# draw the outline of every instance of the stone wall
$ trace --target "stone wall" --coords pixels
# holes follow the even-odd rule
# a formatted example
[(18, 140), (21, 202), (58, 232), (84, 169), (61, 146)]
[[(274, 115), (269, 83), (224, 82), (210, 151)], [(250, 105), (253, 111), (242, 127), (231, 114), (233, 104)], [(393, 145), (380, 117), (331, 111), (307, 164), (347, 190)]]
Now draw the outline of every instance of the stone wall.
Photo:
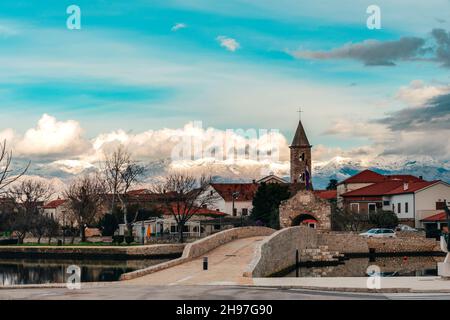
[(277, 231), (258, 245), (253, 259), (249, 266), (244, 273), (244, 276), (249, 277), (264, 277), (286, 269), (295, 264), (296, 250), (302, 251), (300, 250), (311, 248), (318, 248), (318, 235), (316, 230), (302, 226), (295, 227), (287, 228)]
[(338, 251), (345, 254), (365, 254), (369, 253), (369, 248), (366, 239), (356, 233), (346, 232), (321, 232), (319, 238), (319, 244), (328, 246), (330, 251)]
[(433, 239), (427, 239), (423, 233), (409, 232), (397, 232), (397, 238), (366, 238), (361, 236), (357, 233), (349, 232), (325, 232), (321, 231), (319, 238), (319, 244), (328, 246), (330, 251), (338, 251), (347, 255), (356, 254), (368, 254), (370, 249), (374, 249), (376, 253), (389, 253), (393, 254), (400, 253), (410, 253), (439, 252), (438, 242)]
[(317, 197), (312, 191), (304, 190), (300, 190), (291, 198), (282, 202), (279, 208), (280, 216), (280, 224), (281, 228), (291, 227), (295, 218), (303, 214), (307, 214), (313, 216), (318, 222), (317, 229), (330, 230), (331, 226), (330, 215), (331, 217), (331, 206), (329, 201)]
[(196, 258), (224, 244), (232, 241), (238, 239), (251, 237), (258, 236), (268, 236), (274, 233), (276, 230), (270, 228), (264, 227), (240, 227), (230, 229), (214, 234), (202, 239), (192, 243), (188, 244), (185, 249), (182, 256), (184, 258)]
[(128, 280), (143, 276), (178, 265), (199, 257), (208, 252), (222, 245), (237, 239), (259, 236), (268, 236), (274, 233), (276, 230), (265, 227), (241, 227), (239, 228), (234, 228), (219, 232), (192, 243), (187, 244), (180, 258), (169, 261), (147, 268), (127, 273), (121, 275), (120, 280)]
[(357, 255), (368, 256), (371, 248), (378, 254), (412, 254), (421, 253), (440, 252), (438, 242), (433, 239), (427, 239), (419, 235), (403, 233), (397, 238), (367, 238), (360, 236), (356, 233), (346, 232), (330, 232), (319, 231), (306, 227), (301, 226), (282, 229), (260, 243), (256, 248), (254, 258), (244, 274), (247, 277), (265, 277), (284, 270), (295, 265), (295, 256), (297, 248), (300, 253), (309, 251), (304, 249), (316, 249), (325, 246), (329, 252), (337, 252), (348, 255)]
[(55, 246), (0, 246), (0, 257), (23, 258), (43, 257), (81, 259), (83, 258), (94, 259), (131, 259), (146, 258), (175, 257), (181, 255), (185, 246), (184, 244), (163, 244), (159, 245), (131, 246), (128, 247), (118, 246), (63, 246), (59, 247)]
[(368, 238), (367, 243), (370, 249), (374, 249), (376, 253), (405, 253), (436, 252), (440, 252), (439, 244), (436, 240), (432, 239), (410, 237), (410, 238), (402, 237), (404, 238), (398, 237), (400, 238)]

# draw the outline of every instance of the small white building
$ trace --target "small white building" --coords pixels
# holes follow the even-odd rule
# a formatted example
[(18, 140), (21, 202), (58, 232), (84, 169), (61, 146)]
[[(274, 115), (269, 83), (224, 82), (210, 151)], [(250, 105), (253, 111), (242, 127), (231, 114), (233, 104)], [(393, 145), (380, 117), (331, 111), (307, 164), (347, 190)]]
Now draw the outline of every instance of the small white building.
[(55, 219), (62, 226), (65, 222), (67, 225), (67, 219), (66, 214), (68, 214), (69, 210), (69, 209), (67, 205), (67, 200), (58, 198), (58, 199), (51, 201), (43, 206), (42, 207), (42, 214), (46, 216)]
[(212, 183), (205, 191), (205, 193), (211, 193), (211, 195), (216, 194), (218, 199), (214, 204), (207, 208), (211, 210), (216, 210), (227, 214), (227, 215), (240, 217), (241, 216), (246, 216), (250, 215), (253, 208), (252, 202), (259, 185), (256, 181), (251, 183)]
[(448, 183), (441, 181), (423, 181), (421, 182), (405, 182), (402, 186), (388, 192), (383, 197), (383, 209), (393, 211), (398, 217), (400, 221), (410, 222), (414, 227), (423, 228), (424, 226), (421, 220), (439, 213), (443, 211), (445, 205), (450, 204), (450, 186)]

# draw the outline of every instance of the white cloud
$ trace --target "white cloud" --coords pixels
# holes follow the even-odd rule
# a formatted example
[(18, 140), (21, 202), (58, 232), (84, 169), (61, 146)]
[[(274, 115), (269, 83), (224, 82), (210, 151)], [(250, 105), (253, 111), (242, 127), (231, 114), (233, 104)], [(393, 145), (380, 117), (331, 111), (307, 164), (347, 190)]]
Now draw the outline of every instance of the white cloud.
[(171, 31), (175, 32), (181, 29), (187, 28), (187, 25), (184, 23), (176, 23), (171, 29)]
[(240, 48), (240, 45), (235, 39), (224, 36), (219, 36), (215, 39), (220, 43), (221, 46), (225, 48), (229, 51), (235, 52), (236, 50)]
[(44, 114), (38, 122), (37, 126), (26, 131), (22, 139), (17, 144), (16, 150), (22, 155), (28, 155), (49, 157), (58, 155), (62, 155), (66, 156), (79, 154), (89, 148), (89, 143), (82, 137), (83, 131), (78, 122), (72, 120), (64, 121), (57, 121), (54, 117)]
[(437, 96), (448, 93), (450, 92), (450, 85), (427, 85), (421, 80), (414, 80), (407, 86), (402, 86), (398, 91), (395, 98), (411, 106), (416, 107), (423, 106), (431, 99)]

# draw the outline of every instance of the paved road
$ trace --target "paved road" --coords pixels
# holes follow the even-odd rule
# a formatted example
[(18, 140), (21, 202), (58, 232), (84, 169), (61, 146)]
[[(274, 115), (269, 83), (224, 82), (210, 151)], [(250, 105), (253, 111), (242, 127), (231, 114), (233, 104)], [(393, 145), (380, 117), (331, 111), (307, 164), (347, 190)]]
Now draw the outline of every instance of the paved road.
[(243, 277), (243, 273), (253, 258), (257, 244), (266, 238), (262, 236), (239, 239), (225, 244), (207, 253), (209, 263), (209, 267), (207, 271), (203, 271), (203, 257), (151, 274), (128, 281), (122, 281), (123, 285), (139, 285), (143, 284), (148, 285), (216, 285), (224, 284), (229, 285), (247, 285), (253, 283), (252, 279)]
[(117, 299), (132, 300), (159, 300), (163, 299), (176, 300), (202, 300), (206, 299), (219, 300), (317, 300), (353, 300), (368, 299), (375, 300), (398, 299), (443, 300), (450, 300), (450, 294), (375, 294), (355, 293), (333, 292), (297, 289), (287, 289), (254, 287), (230, 286), (128, 286), (122, 286), (115, 284), (109, 284), (102, 286), (75, 290), (51, 288), (41, 289), (22, 289), (0, 290), (0, 299), (67, 300), (113, 300)]

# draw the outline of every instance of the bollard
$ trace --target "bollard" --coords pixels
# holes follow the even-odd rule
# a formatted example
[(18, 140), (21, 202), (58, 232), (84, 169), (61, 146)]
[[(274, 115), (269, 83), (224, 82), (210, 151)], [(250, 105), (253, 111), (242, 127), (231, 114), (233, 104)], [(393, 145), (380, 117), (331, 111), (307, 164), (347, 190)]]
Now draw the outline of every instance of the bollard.
[(299, 252), (297, 248), (296, 251), (296, 277), (299, 277)]
[(208, 257), (204, 257), (203, 260), (203, 270), (208, 270)]

